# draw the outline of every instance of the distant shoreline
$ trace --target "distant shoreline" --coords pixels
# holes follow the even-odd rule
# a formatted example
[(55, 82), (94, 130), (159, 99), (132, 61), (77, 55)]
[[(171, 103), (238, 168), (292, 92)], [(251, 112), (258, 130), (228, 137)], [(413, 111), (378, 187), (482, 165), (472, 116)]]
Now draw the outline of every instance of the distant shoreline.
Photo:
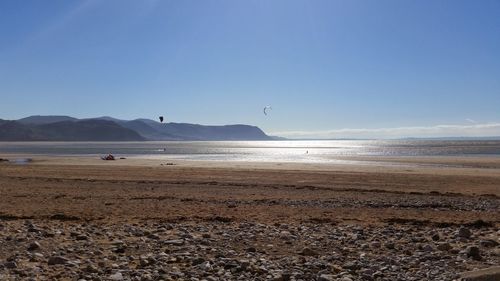
[[(500, 176), (500, 157), (458, 157), (454, 156), (444, 157), (435, 157), (431, 156), (419, 157), (339, 157), (337, 162), (327, 163), (304, 163), (282, 162), (218, 161), (177, 159), (168, 157), (158, 158), (143, 156), (124, 156), (122, 160), (118, 154), (116, 161), (107, 161), (101, 160), (99, 155), (45, 155), (0, 153), (0, 158), (10, 160), (2, 163), (0, 165), (17, 165), (16, 161), (23, 165), (48, 166), (82, 166), (116, 167), (189, 168), (207, 168), (231, 170), (243, 169), (248, 170), (277, 170), (300, 171), (333, 172), (331, 171), (362, 173), (395, 173), (428, 174), (486, 176)], [(28, 162), (18, 160), (31, 159)]]

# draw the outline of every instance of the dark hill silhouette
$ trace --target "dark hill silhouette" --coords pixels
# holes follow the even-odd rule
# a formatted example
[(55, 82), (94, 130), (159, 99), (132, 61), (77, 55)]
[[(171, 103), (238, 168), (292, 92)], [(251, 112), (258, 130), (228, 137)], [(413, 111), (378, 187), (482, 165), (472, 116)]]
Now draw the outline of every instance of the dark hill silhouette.
[[(204, 140), (208, 141), (213, 140), (271, 140), (272, 138), (268, 136), (259, 128), (255, 126), (237, 124), (239, 125), (212, 126), (184, 123), (162, 123), (148, 119), (138, 119), (131, 121), (120, 120), (112, 118), (111, 119), (127, 128), (133, 129), (149, 140)], [(110, 120), (110, 117), (100, 117), (106, 120)]]
[(125, 128), (111, 121), (101, 120), (84, 120), (80, 121), (66, 121), (48, 124), (44, 124), (36, 127), (35, 132), (42, 134), (51, 140), (70, 141), (135, 141), (146, 140), (141, 135), (131, 129)]
[(36, 116), (31, 116), (17, 120), (19, 122), (23, 124), (47, 124), (65, 121), (77, 121), (78, 119), (68, 116), (46, 116), (34, 115)]
[(150, 119), (122, 120), (106, 116), (97, 118), (79, 119), (68, 116), (31, 116), (15, 121), (0, 120), (0, 140), (5, 141), (129, 141), (152, 140), (272, 140), (262, 130), (254, 126), (242, 125), (208, 126), (196, 124), (178, 123), (161, 123)]
[(27, 126), (16, 121), (0, 120), (0, 141), (31, 141), (36, 139), (34, 132)]
[(2, 120), (0, 123), (0, 140), (3, 141), (140, 141), (145, 139), (135, 131), (125, 128), (111, 121), (99, 120), (66, 121), (44, 124), (25, 124), (15, 121), (6, 121)]
[(127, 121), (123, 123), (119, 123), (126, 128), (132, 129), (133, 130), (137, 132), (147, 139), (152, 140), (181, 140), (183, 139), (178, 136), (173, 135), (168, 132), (163, 132), (159, 130), (158, 130), (146, 123), (140, 120), (134, 120), (130, 121)]
[(214, 126), (205, 126), (196, 124), (176, 123), (170, 123), (162, 124), (160, 123), (156, 126), (157, 130), (171, 134), (187, 140), (268, 140), (271, 138), (258, 128), (258, 127), (246, 125), (236, 125)]
[(118, 119), (106, 116), (104, 117), (100, 117), (95, 119), (102, 120), (107, 120), (112, 121), (124, 127), (135, 131), (148, 140), (162, 141), (169, 140), (182, 140), (182, 138), (178, 136), (173, 135), (168, 132), (159, 130), (155, 128), (158, 122), (152, 120), (146, 119), (137, 119), (130, 121)]

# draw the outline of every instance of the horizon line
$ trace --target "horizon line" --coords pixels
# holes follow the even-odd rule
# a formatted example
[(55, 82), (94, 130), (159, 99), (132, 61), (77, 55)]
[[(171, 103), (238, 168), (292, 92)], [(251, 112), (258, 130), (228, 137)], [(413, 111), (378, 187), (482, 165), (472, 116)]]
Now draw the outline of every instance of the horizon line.
[(294, 131), (281, 131), (269, 132), (270, 135), (283, 137), (291, 139), (397, 139), (420, 138), (488, 138), (500, 136), (500, 122), (487, 122), (489, 123), (461, 124), (446, 124), (427, 126), (390, 127), (388, 128), (348, 128), (328, 130)]

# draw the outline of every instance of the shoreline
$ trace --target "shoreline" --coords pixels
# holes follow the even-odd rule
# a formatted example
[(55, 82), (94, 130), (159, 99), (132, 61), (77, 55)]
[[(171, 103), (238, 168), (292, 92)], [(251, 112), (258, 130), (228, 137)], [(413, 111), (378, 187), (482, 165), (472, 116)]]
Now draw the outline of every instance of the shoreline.
[[(338, 171), (390, 173), (413, 173), (455, 175), (476, 175), (497, 177), (500, 173), (500, 157), (466, 157), (450, 156), (446, 157), (430, 156), (420, 156), (416, 157), (408, 156), (368, 156), (343, 156), (335, 157), (332, 162), (327, 163), (305, 162), (300, 163), (288, 162), (256, 161), (238, 161), (206, 160), (169, 158), (168, 156), (122, 156), (126, 159), (120, 159), (121, 156), (117, 156), (117, 160), (111, 161), (104, 161), (97, 155), (48, 155), (34, 154), (2, 153), (0, 157), (11, 161), (4, 161), (3, 165), (16, 164), (15, 160), (20, 160), (21, 164), (40, 165), (105, 166), (152, 167), (176, 166), (178, 167), (199, 168), (230, 169), (273, 170), (316, 171), (322, 171), (329, 172)], [(30, 159), (31, 163), (22, 163), (25, 159)]]

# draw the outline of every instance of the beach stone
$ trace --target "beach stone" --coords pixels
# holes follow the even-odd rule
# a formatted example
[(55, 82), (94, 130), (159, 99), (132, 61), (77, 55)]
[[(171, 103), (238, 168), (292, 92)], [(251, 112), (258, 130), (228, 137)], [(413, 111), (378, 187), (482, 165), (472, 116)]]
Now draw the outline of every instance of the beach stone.
[(250, 261), (245, 259), (241, 259), (243, 260), (239, 260), (239, 265), (240, 263), (241, 268), (245, 269), (249, 267), (250, 265)]
[(275, 281), (288, 281), (289, 279), (289, 275), (288, 278), (284, 276), (284, 275), (280, 273), (277, 273), (271, 276), (270, 280)]
[(154, 257), (152, 256), (148, 256), (148, 258), (147, 258), (149, 263), (152, 265), (157, 264), (158, 260)]
[(320, 281), (332, 281), (336, 280), (336, 279), (335, 275), (331, 274), (321, 274), (318, 278), (317, 280)]
[(28, 232), (39, 232), (41, 231), (32, 224), (29, 224), (28, 227)]
[(49, 257), (48, 261), (48, 265), (55, 265), (66, 264), (70, 261), (69, 260), (63, 257), (59, 256), (51, 256), (53, 257)]
[(5, 262), (4, 265), (4, 267), (8, 269), (12, 269), (17, 268), (17, 263), (13, 261), (8, 261), (10, 262)]
[(148, 267), (146, 266), (150, 265), (150, 263), (147, 259), (143, 258), (142, 259), (141, 257), (140, 262), (141, 267)]
[(448, 251), (452, 249), (452, 246), (447, 242), (442, 242), (437, 245), (437, 249), (441, 251)]
[(124, 280), (124, 277), (123, 277), (122, 273), (118, 272), (114, 274), (109, 276), (109, 278), (108, 276), (109, 280), (117, 281)]
[(201, 263), (205, 262), (205, 259), (201, 257), (198, 257), (192, 260), (192, 265), (195, 266), (199, 264), (203, 264)]
[(350, 261), (352, 262), (348, 262), (343, 265), (343, 268), (351, 270), (357, 270), (361, 267), (355, 262)]
[(431, 239), (434, 241), (439, 241), (440, 240), (440, 236), (437, 232), (436, 234), (432, 235)]
[(375, 272), (371, 269), (367, 268), (365, 269), (363, 269), (359, 272), (363, 275), (370, 276)]
[(99, 271), (97, 267), (91, 264), (90, 264), (85, 268), (85, 272), (90, 273), (98, 273)]
[(428, 244), (424, 245), (422, 249), (426, 252), (432, 252), (434, 250), (432, 246)]
[(202, 263), (204, 264), (199, 265), (199, 269), (200, 268), (205, 271), (209, 271), (213, 269), (213, 268), (210, 262), (206, 261), (208, 262)]
[(496, 247), (498, 248), (493, 249), (491, 252), (492, 255), (500, 257), (500, 248)]
[(478, 247), (474, 246), (468, 246), (466, 250), (467, 257), (470, 257), (474, 259), (475, 260), (480, 260), (482, 259), (480, 249)]
[(184, 244), (184, 240), (178, 239), (174, 239), (170, 240), (167, 240), (163, 242), (165, 245), (182, 246)]
[(124, 244), (120, 245), (119, 245), (115, 248), (114, 248), (113, 252), (118, 254), (122, 254), (125, 253), (126, 249), (126, 245)]
[(460, 237), (468, 239), (472, 236), (472, 233), (468, 228), (462, 227), (458, 230), (458, 237)]
[(29, 250), (27, 251), (33, 251), (39, 249), (41, 247), (39, 243), (35, 241), (35, 242), (30, 243), (27, 249)]
[(481, 246), (490, 248), (498, 246), (499, 244), (498, 242), (492, 239), (481, 239), (479, 243)]
[(147, 236), (149, 239), (158, 240), (161, 238), (157, 235), (155, 234), (150, 234)]
[(88, 240), (88, 236), (84, 235), (77, 235), (76, 238), (76, 240), (80, 241), (87, 240)]
[(306, 256), (315, 256), (319, 255), (318, 252), (310, 248), (306, 247), (307, 248), (302, 249), (300, 253), (301, 255)]
[(256, 252), (256, 248), (254, 247), (250, 247), (246, 249), (247, 252), (254, 253)]

